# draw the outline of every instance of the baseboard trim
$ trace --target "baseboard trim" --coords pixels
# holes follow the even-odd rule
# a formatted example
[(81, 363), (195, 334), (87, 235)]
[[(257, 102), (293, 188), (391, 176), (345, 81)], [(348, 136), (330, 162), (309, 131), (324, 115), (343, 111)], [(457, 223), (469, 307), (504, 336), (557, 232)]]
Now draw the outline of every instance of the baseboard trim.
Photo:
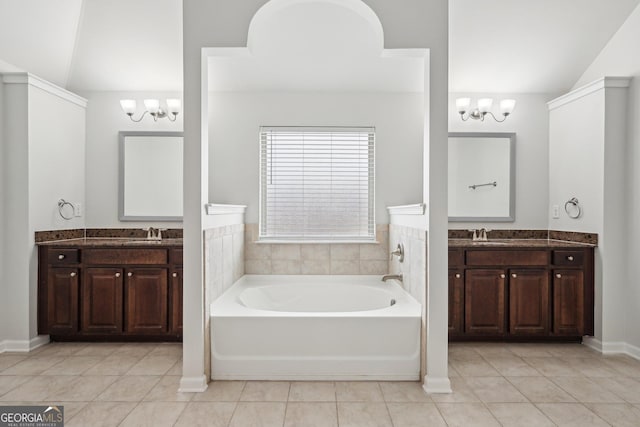
[(593, 337), (586, 337), (582, 339), (584, 345), (603, 354), (624, 354), (634, 358), (640, 360), (640, 347), (635, 346), (625, 342), (605, 342)]
[(194, 377), (182, 377), (180, 381), (180, 386), (178, 391), (183, 393), (190, 392), (203, 392), (207, 389), (208, 385), (207, 379), (205, 375)]
[(427, 374), (424, 378), (424, 383), (423, 388), (426, 393), (432, 394), (437, 393), (437, 394), (452, 393), (451, 385), (450, 381), (448, 377), (431, 377)]
[(49, 343), (50, 339), (49, 335), (40, 335), (36, 337), (29, 340), (8, 340), (0, 341), (0, 353), (9, 352), (29, 352), (44, 345)]

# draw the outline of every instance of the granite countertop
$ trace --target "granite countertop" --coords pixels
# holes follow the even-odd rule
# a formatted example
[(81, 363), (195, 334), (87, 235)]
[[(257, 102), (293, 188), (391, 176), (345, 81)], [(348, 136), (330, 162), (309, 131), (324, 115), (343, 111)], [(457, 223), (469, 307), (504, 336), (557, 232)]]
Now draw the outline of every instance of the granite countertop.
[(70, 246), (93, 247), (111, 247), (115, 246), (128, 247), (166, 247), (183, 246), (183, 239), (179, 238), (164, 238), (161, 240), (151, 240), (136, 238), (92, 238), (81, 238), (64, 240), (50, 241), (35, 243), (39, 246)]
[(448, 244), (450, 248), (474, 247), (485, 248), (491, 248), (495, 247), (500, 248), (574, 248), (595, 247), (598, 245), (592, 244), (549, 239), (490, 239), (487, 241), (473, 241), (469, 239), (449, 239)]

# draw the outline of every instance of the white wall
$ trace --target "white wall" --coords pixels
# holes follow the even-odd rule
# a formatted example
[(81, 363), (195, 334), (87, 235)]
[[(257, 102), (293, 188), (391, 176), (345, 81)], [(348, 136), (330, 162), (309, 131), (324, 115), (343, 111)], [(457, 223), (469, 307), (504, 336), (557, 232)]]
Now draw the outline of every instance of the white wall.
[(87, 137), (86, 142), (86, 228), (143, 228), (148, 226), (180, 228), (181, 222), (121, 222), (118, 218), (118, 188), (119, 148), (118, 131), (182, 131), (182, 120), (183, 114), (179, 114), (175, 122), (162, 118), (156, 122), (147, 114), (141, 122), (133, 123), (120, 107), (120, 99), (137, 99), (139, 112), (133, 116), (137, 119), (144, 109), (143, 100), (147, 98), (155, 98), (160, 100), (162, 106), (167, 98), (181, 98), (183, 94), (174, 92), (84, 92), (80, 94), (88, 100), (86, 126)]
[[(6, 195), (4, 186), (5, 178), (5, 161), (6, 159), (4, 137), (4, 85), (0, 80), (0, 200), (4, 201), (0, 205), (0, 271), (4, 271), (4, 256), (5, 236), (4, 232), (5, 228), (4, 219), (4, 215)], [(5, 302), (8, 298), (5, 287), (4, 278), (0, 278), (0, 342), (4, 341), (5, 337), (5, 331), (8, 321), (5, 317), (6, 308), (5, 307)]]
[(330, 93), (324, 92), (272, 93), (227, 92), (210, 94), (209, 159), (209, 199), (216, 203), (239, 204), (247, 205), (246, 223), (259, 223), (259, 129), (261, 125), (299, 126), (374, 126), (376, 130), (375, 151), (376, 160), (375, 199), (376, 223), (389, 223), (386, 207), (414, 203), (422, 199), (423, 153), (423, 118), (422, 93)]
[(626, 164), (617, 166), (625, 168), (624, 185), (618, 192), (627, 199), (625, 229), (625, 236), (616, 242), (626, 254), (625, 262), (627, 267), (626, 281), (622, 287), (624, 305), (617, 307), (617, 311), (622, 313), (626, 327), (624, 331), (624, 341), (634, 348), (635, 355), (640, 356), (640, 330), (636, 327), (640, 322), (640, 265), (637, 261), (640, 257), (640, 222), (636, 219), (640, 218), (640, 151), (640, 123), (638, 119), (640, 112), (640, 52), (637, 47), (640, 36), (640, 6), (638, 6), (576, 83), (575, 88), (605, 75), (624, 76), (632, 77), (631, 85), (628, 91), (627, 114), (626, 113), (627, 129)]
[[(504, 223), (450, 222), (448, 228), (461, 229), (484, 227), (492, 229), (547, 229), (547, 205), (549, 186), (549, 177), (548, 160), (549, 152), (548, 123), (548, 110), (546, 102), (555, 97), (551, 94), (527, 94), (523, 93), (509, 94), (483, 93), (450, 93), (449, 98), (448, 114), (449, 116), (449, 132), (516, 132), (516, 191), (515, 222)], [(491, 117), (482, 122), (474, 120), (462, 121), (455, 107), (455, 100), (460, 97), (471, 97), (474, 104), (479, 98), (488, 97), (493, 98), (495, 104), (499, 99), (513, 98), (518, 102), (512, 115), (503, 123), (497, 123)]]

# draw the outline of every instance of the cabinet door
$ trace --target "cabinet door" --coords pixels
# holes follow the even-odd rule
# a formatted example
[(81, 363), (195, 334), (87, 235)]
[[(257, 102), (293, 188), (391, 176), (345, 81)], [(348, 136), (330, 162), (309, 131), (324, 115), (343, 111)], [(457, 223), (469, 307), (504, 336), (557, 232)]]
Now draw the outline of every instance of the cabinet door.
[(85, 333), (120, 333), (123, 329), (123, 283), (122, 270), (117, 268), (86, 268), (84, 272), (82, 290), (82, 309), (81, 330)]
[(465, 274), (465, 290), (464, 295), (465, 317), (465, 334), (470, 335), (503, 335), (505, 331), (505, 271), (498, 269), (468, 269)]
[(554, 270), (553, 275), (553, 335), (578, 336), (584, 335), (584, 278), (582, 270)]
[(153, 334), (166, 333), (168, 329), (168, 283), (167, 278), (168, 270), (163, 268), (134, 268), (126, 270), (126, 332), (138, 334)]
[(509, 331), (512, 335), (533, 336), (543, 336), (548, 334), (549, 326), (549, 275), (547, 270), (514, 270), (509, 270), (509, 300), (510, 304), (509, 317)]
[(48, 271), (48, 284), (47, 288), (48, 296), (48, 302), (47, 315), (49, 334), (53, 335), (62, 334), (72, 334), (78, 332), (78, 289), (79, 285), (78, 274), (78, 270), (73, 268), (50, 268)]
[(183, 312), (182, 308), (183, 304), (183, 270), (180, 268), (172, 272), (171, 283), (171, 305), (170, 309), (171, 317), (171, 332), (181, 336), (183, 332)]
[(461, 335), (463, 332), (463, 311), (464, 309), (463, 298), (464, 282), (462, 270), (449, 270), (449, 297), (448, 330), (450, 335)]

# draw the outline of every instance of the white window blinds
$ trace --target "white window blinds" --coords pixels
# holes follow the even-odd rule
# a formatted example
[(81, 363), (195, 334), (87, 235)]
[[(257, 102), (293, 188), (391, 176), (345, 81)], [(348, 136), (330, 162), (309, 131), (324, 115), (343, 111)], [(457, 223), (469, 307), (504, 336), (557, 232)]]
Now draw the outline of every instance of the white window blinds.
[(334, 241), (371, 241), (375, 239), (374, 198), (374, 128), (337, 128), (261, 127), (260, 132), (261, 153), (260, 221), (260, 239), (277, 240)]

